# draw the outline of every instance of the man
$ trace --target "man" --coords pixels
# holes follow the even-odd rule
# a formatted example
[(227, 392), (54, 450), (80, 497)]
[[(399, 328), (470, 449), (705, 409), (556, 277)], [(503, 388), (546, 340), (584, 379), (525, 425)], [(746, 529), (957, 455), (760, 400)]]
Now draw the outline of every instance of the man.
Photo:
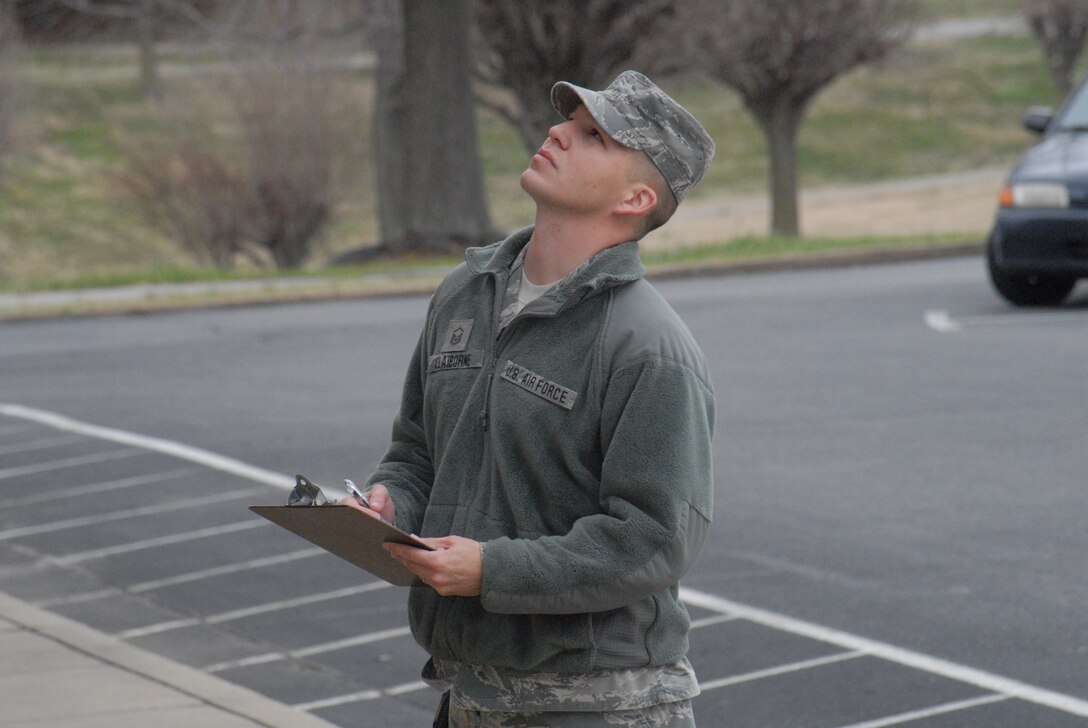
[(450, 726), (694, 726), (690, 702), (699, 689), (686, 655), (689, 618), (678, 597), (678, 579), (688, 570), (702, 545), (712, 512), (711, 446), (714, 405), (706, 361), (685, 325), (644, 278), (636, 240), (664, 221), (704, 174), (715, 150), (712, 140), (695, 118), (641, 74), (627, 70), (601, 93), (560, 82), (552, 88), (552, 102), (562, 117), (521, 176), (521, 185), (536, 203), (535, 225), (489, 247), (472, 249), (434, 294), (407, 376), (391, 446), (368, 483), (370, 504), (376, 513), (427, 540), (435, 552), (387, 544), (389, 551), (423, 580), (408, 597), (412, 634), (431, 656), (423, 677), (447, 692)]

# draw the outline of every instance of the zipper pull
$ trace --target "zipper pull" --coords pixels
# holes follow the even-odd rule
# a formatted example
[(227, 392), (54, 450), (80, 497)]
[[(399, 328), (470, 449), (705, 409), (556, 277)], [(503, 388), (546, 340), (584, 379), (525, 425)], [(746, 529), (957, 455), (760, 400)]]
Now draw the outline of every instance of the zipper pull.
[(481, 411), (481, 416), (482, 426), (483, 432), (487, 432), (489, 425), (489, 418), (487, 410), (485, 405), (485, 409)]

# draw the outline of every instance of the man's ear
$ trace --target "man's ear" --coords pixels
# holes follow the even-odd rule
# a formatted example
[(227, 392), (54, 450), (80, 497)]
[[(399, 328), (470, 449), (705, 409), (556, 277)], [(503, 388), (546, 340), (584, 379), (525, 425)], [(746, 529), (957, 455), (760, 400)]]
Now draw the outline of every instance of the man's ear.
[(652, 211), (656, 205), (658, 200), (657, 193), (648, 185), (644, 183), (636, 183), (629, 188), (627, 195), (617, 206), (614, 211), (617, 215), (645, 215)]

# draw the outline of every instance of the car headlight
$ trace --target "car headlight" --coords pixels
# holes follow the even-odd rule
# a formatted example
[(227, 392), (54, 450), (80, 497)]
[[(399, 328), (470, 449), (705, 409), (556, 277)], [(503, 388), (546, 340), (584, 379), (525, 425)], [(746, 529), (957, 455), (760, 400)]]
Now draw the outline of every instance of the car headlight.
[(1035, 208), (1067, 208), (1069, 204), (1069, 194), (1066, 185), (1062, 183), (1046, 182), (1022, 182), (1003, 186), (999, 199), (1000, 205), (1004, 207)]

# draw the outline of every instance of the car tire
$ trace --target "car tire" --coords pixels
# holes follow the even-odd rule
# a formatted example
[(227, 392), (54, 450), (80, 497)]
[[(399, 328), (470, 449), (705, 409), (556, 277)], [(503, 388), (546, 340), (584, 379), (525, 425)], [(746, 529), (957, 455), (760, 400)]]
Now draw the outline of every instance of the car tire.
[(1017, 306), (1056, 306), (1062, 303), (1076, 284), (1076, 278), (1062, 275), (1011, 272), (1001, 267), (997, 262), (993, 234), (987, 242), (987, 264), (991, 282), (998, 293), (1009, 302)]

